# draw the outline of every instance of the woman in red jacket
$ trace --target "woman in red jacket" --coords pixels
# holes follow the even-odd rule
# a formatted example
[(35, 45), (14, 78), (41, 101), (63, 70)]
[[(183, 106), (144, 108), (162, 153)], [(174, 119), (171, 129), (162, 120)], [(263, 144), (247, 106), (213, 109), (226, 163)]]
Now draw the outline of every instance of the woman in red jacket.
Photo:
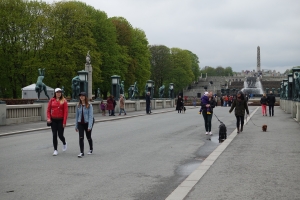
[(63, 97), (61, 88), (56, 88), (55, 91), (53, 98), (50, 99), (48, 104), (47, 113), (47, 123), (51, 123), (51, 127), (53, 135), (53, 141), (54, 151), (53, 156), (57, 156), (58, 153), (57, 148), (57, 134), (61, 141), (62, 141), (63, 145), (62, 151), (66, 151), (67, 149), (67, 143), (65, 140), (64, 134), (64, 130), (68, 116), (68, 109), (67, 100)]
[(107, 109), (109, 113), (109, 116), (113, 116), (114, 114), (113, 112), (114, 106), (113, 102), (114, 103), (112, 96), (110, 95), (107, 99)]

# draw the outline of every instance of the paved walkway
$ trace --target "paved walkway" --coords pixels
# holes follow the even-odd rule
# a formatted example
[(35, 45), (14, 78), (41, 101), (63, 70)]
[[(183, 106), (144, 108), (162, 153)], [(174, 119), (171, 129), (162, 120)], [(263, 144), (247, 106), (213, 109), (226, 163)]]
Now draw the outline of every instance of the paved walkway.
[[(196, 170), (189, 175), (186, 179), (167, 199), (172, 200), (186, 199), (189, 200), (208, 200), (241, 199), (245, 200), (262, 199), (275, 199), (300, 200), (300, 125), (287, 114), (278, 107), (275, 107), (275, 117), (262, 117), (260, 107), (258, 107), (251, 115), (251, 119), (248, 118), (243, 132), (239, 134), (235, 131), (229, 135), (228, 139), (218, 146), (200, 165)], [(47, 129), (45, 121), (33, 123), (4, 126), (0, 126), (0, 135), (21, 133), (36, 130)], [(109, 120), (123, 119), (126, 117), (135, 117), (145, 115), (145, 111), (140, 111), (136, 112), (130, 112), (125, 116), (104, 116), (96, 113), (95, 118), (97, 122), (103, 122)], [(174, 108), (153, 110), (153, 114), (165, 112), (173, 112)], [(261, 126), (266, 123), (269, 126), (267, 132), (262, 132)], [(68, 126), (74, 126), (74, 119), (68, 119)]]
[[(179, 199), (194, 200), (208, 200), (241, 199), (245, 200), (249, 199), (292, 200), (300, 199), (300, 125), (287, 114), (278, 107), (275, 107), (275, 113), (274, 117), (262, 117), (261, 110), (259, 106), (255, 113), (253, 112), (251, 120), (248, 121), (243, 132), (239, 134), (234, 131), (227, 140), (217, 147), (185, 181), (166, 199), (171, 200)], [(263, 132), (261, 127), (264, 123), (269, 126), (267, 132)]]

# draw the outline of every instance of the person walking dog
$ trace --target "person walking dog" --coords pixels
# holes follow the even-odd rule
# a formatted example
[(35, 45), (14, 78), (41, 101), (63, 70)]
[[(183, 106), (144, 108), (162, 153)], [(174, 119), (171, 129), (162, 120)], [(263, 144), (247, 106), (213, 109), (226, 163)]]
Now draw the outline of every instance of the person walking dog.
[(76, 117), (75, 128), (76, 132), (79, 132), (79, 139), (80, 153), (77, 157), (82, 158), (84, 155), (84, 131), (86, 134), (90, 149), (87, 154), (90, 155), (93, 153), (93, 141), (91, 137), (92, 129), (94, 121), (93, 120), (93, 107), (88, 101), (88, 100), (87, 96), (85, 92), (81, 92), (79, 95), (80, 100), (77, 106), (76, 113)]
[(237, 94), (236, 98), (233, 103), (230, 110), (229, 109), (229, 113), (231, 113), (235, 107), (235, 111), (236, 121), (237, 133), (239, 133), (243, 131), (244, 122), (245, 110), (249, 116), (249, 114), (248, 105), (246, 100), (242, 91), (239, 91)]
[(67, 143), (64, 136), (64, 128), (66, 127), (66, 123), (68, 116), (68, 108), (67, 101), (64, 97), (60, 88), (56, 88), (55, 91), (53, 98), (50, 99), (48, 104), (47, 111), (47, 124), (51, 124), (51, 126), (53, 137), (53, 143), (54, 151), (53, 156), (57, 156), (58, 155), (57, 146), (58, 145), (57, 136), (59, 137), (63, 144), (62, 151), (66, 151), (67, 149)]

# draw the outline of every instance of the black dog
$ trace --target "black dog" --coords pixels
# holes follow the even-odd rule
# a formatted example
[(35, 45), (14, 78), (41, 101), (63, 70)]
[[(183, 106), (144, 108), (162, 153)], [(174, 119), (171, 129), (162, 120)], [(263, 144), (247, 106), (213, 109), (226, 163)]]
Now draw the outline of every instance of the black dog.
[(185, 106), (182, 106), (182, 109), (181, 109), (184, 114), (186, 110)]

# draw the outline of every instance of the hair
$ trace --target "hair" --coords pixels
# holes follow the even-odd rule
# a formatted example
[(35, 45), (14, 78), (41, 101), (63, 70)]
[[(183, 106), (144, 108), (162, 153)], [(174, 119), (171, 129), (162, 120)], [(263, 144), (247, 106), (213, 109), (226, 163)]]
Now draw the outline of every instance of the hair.
[[(60, 96), (59, 100), (62, 105), (65, 101), (65, 99), (62, 92), (60, 90), (61, 94), (61, 98)], [(56, 93), (58, 92), (55, 92), (53, 96), (53, 98), (57, 99), (56, 98)]]
[(244, 93), (241, 91), (239, 91), (236, 96), (236, 99), (240, 93), (241, 96), (241, 100), (244, 100), (245, 98)]
[(264, 92), (263, 97), (266, 97), (266, 94)]
[[(85, 95), (85, 101), (84, 99), (85, 103), (85, 107), (88, 108), (89, 108), (89, 104), (88, 99)], [(82, 106), (82, 102), (80, 98), (79, 99), (78, 108), (81, 104)]]

